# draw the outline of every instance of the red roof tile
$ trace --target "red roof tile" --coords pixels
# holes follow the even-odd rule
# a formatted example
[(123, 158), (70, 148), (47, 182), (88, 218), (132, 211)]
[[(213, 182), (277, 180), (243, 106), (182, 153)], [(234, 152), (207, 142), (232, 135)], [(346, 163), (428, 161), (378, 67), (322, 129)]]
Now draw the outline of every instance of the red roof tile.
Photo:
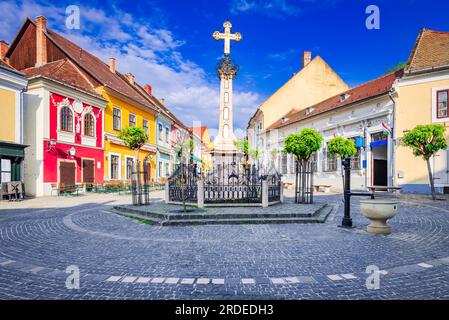
[(109, 87), (114, 90), (143, 105), (152, 108), (154, 107), (127, 81), (125, 77), (118, 72), (114, 73), (110, 71), (109, 66), (100, 59), (80, 47), (57, 33), (47, 28), (47, 34), (51, 40), (65, 52), (76, 63), (86, 70), (90, 75), (96, 79), (103, 85)]
[[(346, 91), (312, 106), (306, 109), (294, 112), (290, 111), (287, 115), (277, 121), (266, 130), (271, 130), (286, 126), (293, 123), (303, 120), (322, 113), (342, 107), (387, 93), (392, 87), (396, 79), (402, 76), (403, 72), (403, 69), (398, 70), (381, 77)], [(347, 98), (343, 100), (340, 98), (346, 93)]]
[(88, 75), (75, 65), (69, 59), (65, 58), (54, 62), (48, 63), (40, 67), (27, 68), (21, 71), (29, 78), (33, 78), (34, 77), (41, 76), (58, 81), (76, 88), (87, 92), (96, 96), (101, 96), (95, 89), (96, 85), (93, 84)]
[(444, 32), (422, 29), (416, 41), (413, 49), (406, 67), (406, 73), (411, 73), (428, 69), (449, 66), (449, 32)]

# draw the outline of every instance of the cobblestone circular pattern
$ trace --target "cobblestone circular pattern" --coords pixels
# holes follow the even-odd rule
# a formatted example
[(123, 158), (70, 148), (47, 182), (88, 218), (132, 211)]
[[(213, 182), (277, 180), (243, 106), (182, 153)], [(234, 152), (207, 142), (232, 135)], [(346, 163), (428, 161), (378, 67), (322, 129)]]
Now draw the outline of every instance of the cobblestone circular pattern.
[[(449, 298), (449, 207), (447, 202), (437, 202), (410, 200), (401, 200), (398, 216), (390, 221), (394, 234), (387, 236), (375, 236), (364, 232), (368, 221), (361, 216), (357, 199), (353, 200), (352, 212), (356, 228), (350, 230), (339, 228), (342, 212), (340, 196), (322, 196), (317, 200), (333, 203), (336, 209), (325, 224), (247, 225), (226, 225), (175, 227), (151, 226), (107, 212), (108, 206), (104, 204), (86, 205), (63, 209), (15, 210), (0, 210), (0, 298), (91, 299), (336, 299), (394, 299)], [(365, 283), (368, 276), (365, 272), (368, 265), (377, 265), (382, 272), (379, 290), (367, 290)], [(68, 290), (65, 285), (67, 266), (79, 266), (81, 274), (81, 287), (77, 290)]]

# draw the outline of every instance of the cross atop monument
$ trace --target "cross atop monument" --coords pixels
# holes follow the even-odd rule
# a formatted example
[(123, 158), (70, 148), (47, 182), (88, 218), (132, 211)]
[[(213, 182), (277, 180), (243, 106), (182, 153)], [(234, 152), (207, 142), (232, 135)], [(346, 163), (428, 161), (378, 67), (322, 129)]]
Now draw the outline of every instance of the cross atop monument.
[(224, 33), (220, 33), (219, 31), (215, 31), (213, 34), (213, 38), (216, 40), (224, 40), (224, 54), (229, 56), (230, 52), (230, 41), (233, 40), (237, 42), (238, 42), (242, 39), (242, 35), (238, 32), (234, 33), (236, 34), (231, 34), (231, 31), (232, 25), (229, 21), (225, 21), (223, 25), (224, 29)]

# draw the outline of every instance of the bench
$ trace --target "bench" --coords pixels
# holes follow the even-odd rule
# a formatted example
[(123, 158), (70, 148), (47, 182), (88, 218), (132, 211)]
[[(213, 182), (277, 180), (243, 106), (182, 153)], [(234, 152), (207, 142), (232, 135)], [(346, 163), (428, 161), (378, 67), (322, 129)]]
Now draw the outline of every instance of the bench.
[(367, 189), (372, 192), (374, 193), (377, 191), (384, 191), (391, 192), (391, 191), (395, 192), (400, 190), (403, 188), (396, 186), (368, 186)]
[(314, 185), (314, 188), (316, 192), (321, 192), (328, 193), (330, 192), (330, 188), (333, 186), (330, 185)]
[(82, 187), (84, 186), (75, 184), (76, 185), (67, 185), (63, 183), (58, 183), (60, 184), (51, 184), (51, 194), (53, 194), (53, 191), (56, 191), (58, 196), (63, 195), (74, 195), (78, 196), (79, 194), (79, 190), (84, 188)]

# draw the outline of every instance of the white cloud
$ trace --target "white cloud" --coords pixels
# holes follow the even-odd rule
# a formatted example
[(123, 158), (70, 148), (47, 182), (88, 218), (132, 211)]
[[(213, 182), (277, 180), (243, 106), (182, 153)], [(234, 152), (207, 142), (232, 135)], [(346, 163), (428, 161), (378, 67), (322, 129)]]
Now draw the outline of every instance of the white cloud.
[[(155, 28), (143, 21), (135, 21), (131, 15), (118, 9), (107, 14), (102, 10), (95, 8), (81, 7), (81, 30), (65, 30), (64, 16), (65, 8), (50, 5), (33, 3), (27, 0), (21, 3), (9, 2), (0, 2), (0, 11), (5, 12), (15, 12), (20, 13), (20, 17), (10, 15), (0, 21), (0, 38), (11, 38), (16, 34), (21, 22), (28, 15), (35, 16), (40, 13), (48, 17), (49, 27), (61, 33), (84, 49), (90, 52), (105, 61), (110, 57), (115, 57), (117, 61), (117, 69), (123, 73), (131, 72), (136, 76), (136, 80), (143, 85), (150, 84), (153, 88), (153, 93), (160, 98), (164, 98), (168, 107), (187, 125), (191, 125), (194, 120), (210, 126), (212, 133), (218, 124), (218, 104), (219, 85), (217, 79), (209, 80), (205, 71), (198, 64), (183, 57), (181, 50), (185, 42), (177, 39), (169, 29)], [(261, 96), (255, 92), (243, 92), (236, 90), (234, 94), (234, 126), (240, 138), (249, 118), (261, 102)]]
[(293, 16), (297, 15), (301, 11), (299, 7), (295, 5), (289, 4), (287, 0), (233, 0), (231, 4), (231, 13), (235, 14), (251, 12), (255, 12), (273, 17), (280, 18), (287, 16)]

